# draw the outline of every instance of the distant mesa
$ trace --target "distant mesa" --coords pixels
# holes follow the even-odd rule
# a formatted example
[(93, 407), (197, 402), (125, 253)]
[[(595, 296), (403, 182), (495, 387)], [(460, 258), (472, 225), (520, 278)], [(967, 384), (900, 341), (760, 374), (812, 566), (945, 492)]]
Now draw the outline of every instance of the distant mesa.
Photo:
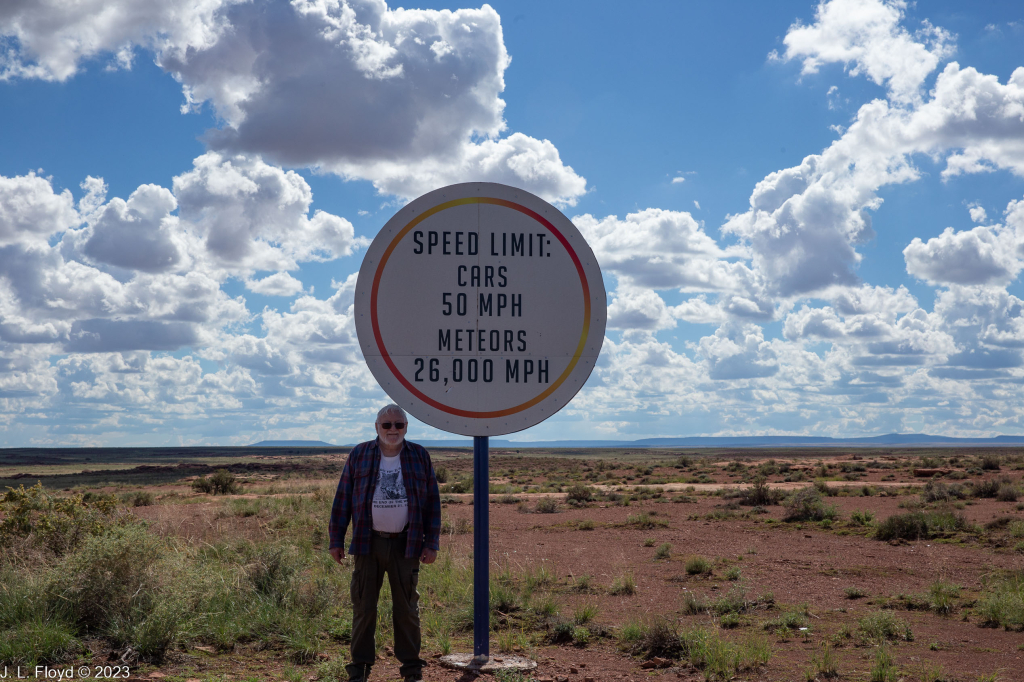
[(253, 444), (249, 447), (338, 447), (332, 444), (317, 440), (265, 440)]

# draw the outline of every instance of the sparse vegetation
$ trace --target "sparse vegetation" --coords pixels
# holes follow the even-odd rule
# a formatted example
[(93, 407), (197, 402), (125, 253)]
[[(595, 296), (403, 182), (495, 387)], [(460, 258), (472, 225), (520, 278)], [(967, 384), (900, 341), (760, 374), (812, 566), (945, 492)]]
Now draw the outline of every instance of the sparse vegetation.
[[(546, 518), (516, 516), (507, 506), (492, 506), (496, 533), (509, 521), (538, 538), (539, 554), (504, 550), (492, 575), (492, 645), (498, 651), (535, 655), (537, 644), (590, 648), (612, 635), (625, 652), (645, 659), (663, 651), (657, 666), (690, 668), (709, 680), (758, 678), (748, 670), (771, 657), (770, 640), (788, 652), (804, 651), (791, 677), (827, 680), (834, 669), (845, 679), (967, 679), (961, 663), (947, 663), (950, 672), (930, 672), (918, 656), (929, 645), (946, 647), (941, 628), (985, 626), (1024, 632), (1024, 600), (1021, 572), (995, 570), (1024, 554), (1024, 523), (1007, 490), (1020, 491), (1024, 459), (1009, 447), (998, 455), (1002, 471), (984, 472), (978, 452), (956, 459), (942, 454), (877, 456), (767, 461), (731, 454), (726, 468), (716, 454), (687, 455), (681, 468), (673, 452), (663, 461), (617, 463), (601, 453), (539, 460), (497, 453), (492, 462), (491, 502), (533, 512), (542, 499), (564, 514)], [(177, 661), (201, 646), (211, 659), (231, 657), (241, 679), (335, 679), (345, 675), (343, 651), (351, 635), (351, 612), (345, 601), (352, 562), (340, 567), (326, 558), (326, 522), (339, 463), (324, 459), (335, 480), (301, 468), (268, 474), (227, 461), (184, 468), (175, 487), (148, 488), (134, 481), (87, 490), (19, 489), (0, 496), (0, 664), (76, 663), (91, 656), (158, 665), (173, 679), (192, 677)], [(841, 566), (827, 559), (804, 575), (853, 602), (794, 606), (794, 590), (781, 586), (779, 607), (770, 594), (754, 598), (780, 552), (801, 544), (812, 552), (893, 532), (891, 541), (941, 539), (929, 552), (1000, 555), (1000, 561), (965, 564), (954, 573), (965, 588), (943, 579), (911, 594), (887, 595), (875, 569), (916, 548), (881, 548), (885, 557)], [(443, 497), (443, 551), (434, 565), (422, 569), (419, 586), (426, 656), (466, 649), (472, 633), (472, 563), (470, 557), (471, 501), (447, 492)], [(471, 464), (463, 454), (434, 462), (449, 488), (472, 490)], [(635, 608), (668, 596), (673, 617), (663, 628), (651, 621), (627, 620)], [(748, 539), (722, 546), (689, 540), (694, 529), (713, 535), (723, 526)], [(819, 479), (815, 485), (780, 500), (768, 479)], [(390, 587), (384, 586), (380, 610), (379, 654), (390, 644)], [(214, 491), (212, 480), (221, 469), (246, 486), (242, 497)], [(616, 551), (613, 570), (580, 558), (578, 547)], [(786, 527), (755, 491), (771, 491), (795, 516)], [(725, 491), (663, 489), (660, 485), (692, 483), (743, 484)], [(903, 505), (898, 521), (877, 522), (869, 509), (892, 509)], [(201, 471), (210, 496), (196, 496), (191, 489)], [(932, 479), (912, 478), (918, 466), (939, 470)], [(863, 658), (881, 650), (889, 659), (885, 665)], [(580, 675), (603, 676), (600, 666), (588, 666)], [(574, 550), (550, 555), (552, 543)], [(928, 640), (908, 646), (914, 631)], [(684, 497), (693, 507), (664, 504)], [(898, 486), (875, 485), (888, 475)], [(524, 675), (499, 682), (529, 682)], [(831, 501), (844, 506), (846, 522)], [(968, 524), (964, 512), (984, 526)]]

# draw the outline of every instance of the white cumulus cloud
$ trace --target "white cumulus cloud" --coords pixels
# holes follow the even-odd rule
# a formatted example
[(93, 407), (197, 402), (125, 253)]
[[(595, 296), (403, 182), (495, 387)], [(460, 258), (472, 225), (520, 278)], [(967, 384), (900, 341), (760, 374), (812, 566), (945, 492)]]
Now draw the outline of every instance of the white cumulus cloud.
[(816, 73), (822, 64), (842, 62), (854, 76), (864, 73), (876, 84), (887, 84), (894, 100), (905, 103), (915, 101), (926, 78), (944, 58), (951, 56), (955, 49), (955, 38), (949, 32), (925, 22), (913, 35), (901, 24), (907, 4), (904, 0), (827, 0), (819, 3), (815, 14), (816, 22), (810, 25), (793, 24), (783, 40), (786, 47), (783, 59), (802, 59), (802, 69), (805, 74)]
[(302, 282), (286, 272), (278, 272), (261, 279), (255, 280), (247, 280), (245, 285), (247, 289), (259, 294), (271, 296), (283, 296), (290, 297), (302, 292), (303, 288)]

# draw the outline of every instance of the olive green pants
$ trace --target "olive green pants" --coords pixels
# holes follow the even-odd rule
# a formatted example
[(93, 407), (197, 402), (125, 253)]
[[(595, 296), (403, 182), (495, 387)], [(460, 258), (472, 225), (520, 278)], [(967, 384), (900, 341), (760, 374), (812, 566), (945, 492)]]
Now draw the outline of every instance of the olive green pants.
[(421, 636), (418, 603), (419, 558), (405, 558), (406, 533), (392, 538), (372, 536), (370, 553), (366, 555), (355, 555), (351, 586), (353, 613), (351, 652), (352, 662), (346, 667), (350, 679), (366, 680), (376, 657), (376, 629), (379, 595), (386, 572), (388, 577), (392, 598), (392, 614), (395, 656), (401, 663), (400, 673), (403, 678), (420, 678), (425, 662), (420, 658)]

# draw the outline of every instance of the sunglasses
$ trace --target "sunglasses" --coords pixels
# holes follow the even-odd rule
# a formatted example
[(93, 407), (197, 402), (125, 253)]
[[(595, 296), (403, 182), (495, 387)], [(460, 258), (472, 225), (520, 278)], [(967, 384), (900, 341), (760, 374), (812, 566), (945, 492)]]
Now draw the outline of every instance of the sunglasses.
[(403, 430), (406, 426), (406, 422), (382, 422), (378, 425), (384, 430), (388, 430), (392, 428), (392, 424), (398, 430)]

